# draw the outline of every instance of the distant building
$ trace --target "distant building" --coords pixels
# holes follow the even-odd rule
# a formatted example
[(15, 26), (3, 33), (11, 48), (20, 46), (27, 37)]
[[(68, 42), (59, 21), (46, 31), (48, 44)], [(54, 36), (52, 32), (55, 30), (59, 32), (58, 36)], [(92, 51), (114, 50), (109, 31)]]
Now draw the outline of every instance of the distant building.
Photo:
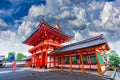
[[(28, 67), (32, 67), (32, 56), (29, 56), (24, 58), (23, 57), (22, 61), (25, 61), (25, 65), (23, 66)], [(34, 66), (33, 65), (33, 67), (34, 67)]]
[(1, 56), (0, 54), (0, 67), (3, 66), (5, 58), (5, 56)]

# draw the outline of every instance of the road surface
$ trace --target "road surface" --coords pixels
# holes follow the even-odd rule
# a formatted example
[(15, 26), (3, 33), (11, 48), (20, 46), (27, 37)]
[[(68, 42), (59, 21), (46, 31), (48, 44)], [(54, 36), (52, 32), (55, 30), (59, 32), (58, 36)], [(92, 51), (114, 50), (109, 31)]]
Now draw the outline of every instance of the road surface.
[(39, 72), (32, 71), (30, 70), (26, 70), (23, 68), (17, 68), (16, 72), (12, 72), (11, 68), (0, 68), (0, 80), (107, 80), (105, 79), (104, 79), (101, 77), (94, 76), (89, 74), (85, 74), (83, 75), (79, 73), (73, 73), (65, 72), (55, 71), (57, 72), (53, 71)]

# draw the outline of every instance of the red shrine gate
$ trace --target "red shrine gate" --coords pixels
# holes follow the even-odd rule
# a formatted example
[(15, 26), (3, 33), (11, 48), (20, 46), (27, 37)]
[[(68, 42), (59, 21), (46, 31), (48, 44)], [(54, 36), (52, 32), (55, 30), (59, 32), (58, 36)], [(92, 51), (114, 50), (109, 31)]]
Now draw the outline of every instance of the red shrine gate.
[(54, 25), (56, 26), (52, 27), (45, 22), (46, 21), (41, 21), (41, 22), (38, 29), (25, 41), (23, 42), (26, 44), (31, 46), (35, 46), (33, 48), (29, 49), (29, 51), (32, 55), (32, 58), (27, 61), (27, 66), (39, 67), (41, 68), (43, 67), (48, 68), (52, 68), (57, 69), (55, 68), (61, 69), (62, 72), (65, 69), (69, 69), (70, 72), (77, 69), (78, 71), (81, 70), (82, 70), (82, 74), (83, 72), (84, 74), (85, 70), (98, 70), (99, 75), (100, 74), (103, 74), (106, 70), (106, 68), (104, 62), (104, 61), (101, 55), (102, 53), (107, 51), (111, 49), (109, 47), (106, 40), (103, 35), (101, 35), (88, 39), (72, 44), (66, 45), (67, 46), (63, 46), (60, 44), (68, 41), (73, 38), (73, 37), (62, 32), (62, 31), (59, 26), (60, 25)]
[(64, 33), (62, 31), (59, 26), (60, 25), (54, 25), (56, 26), (52, 27), (43, 21), (42, 21), (39, 26), (39, 29), (28, 38), (24, 43), (30, 45), (30, 46), (34, 46), (33, 48), (28, 51), (32, 54), (32, 61), (30, 65), (33, 65), (35, 67), (45, 67), (47, 68), (48, 57), (48, 53), (52, 52), (53, 51), (58, 48), (62, 47), (61, 43), (63, 43), (71, 39), (73, 37), (68, 35), (67, 35)]

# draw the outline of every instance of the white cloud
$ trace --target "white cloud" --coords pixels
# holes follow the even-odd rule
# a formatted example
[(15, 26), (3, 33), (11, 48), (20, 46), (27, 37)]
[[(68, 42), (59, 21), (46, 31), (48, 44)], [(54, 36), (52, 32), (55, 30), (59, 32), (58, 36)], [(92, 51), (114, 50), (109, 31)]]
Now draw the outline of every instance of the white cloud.
[(68, 11), (63, 11), (61, 14), (57, 15), (54, 16), (54, 18), (58, 20), (65, 19), (69, 18), (73, 16), (73, 14)]
[(3, 40), (5, 41), (1, 40), (0, 43), (1, 43), (0, 47), (1, 51), (0, 49), (0, 55), (5, 55), (7, 57), (9, 52), (15, 51), (13, 52), (18, 53), (23, 53), (28, 56), (29, 55), (31, 55), (27, 53), (29, 52), (27, 52), (30, 47), (24, 44), (21, 44), (21, 42), (19, 43), (7, 41)]
[(47, 14), (46, 7), (44, 5), (36, 6), (34, 5), (30, 8), (28, 16), (33, 17), (38, 17), (40, 15), (46, 15)]
[(120, 27), (120, 16), (119, 18), (120, 14), (120, 9), (116, 8), (118, 7), (113, 4), (114, 3), (107, 2), (106, 3), (104, 6), (103, 11), (102, 9), (100, 17), (102, 21), (101, 24), (103, 28), (107, 30), (116, 31), (116, 32), (120, 29), (119, 25)]
[(113, 18), (111, 17), (113, 12), (113, 7), (112, 3), (106, 2), (106, 4), (105, 4), (102, 12), (101, 13), (101, 17), (102, 23), (106, 23), (109, 19), (109, 18)]
[(97, 27), (103, 26), (102, 25), (100, 20), (99, 20), (93, 20), (94, 25)]
[(101, 30), (101, 32), (89, 31), (89, 35), (95, 37), (93, 36), (97, 36), (101, 34), (102, 34), (107, 37), (108, 36), (106, 32), (102, 32)]
[(1, 39), (12, 42), (16, 41), (16, 33), (14, 32), (12, 32), (9, 30), (5, 31), (1, 31), (0, 35), (1, 37)]
[(17, 20), (13, 21), (17, 24), (17, 23), (22, 22), (24, 21), (22, 20)]
[(34, 32), (36, 27), (38, 27), (39, 22), (38, 24), (36, 21), (36, 23), (29, 21), (25, 21), (19, 26), (18, 30), (17, 34), (18, 32), (18, 35), (22, 38), (22, 42), (23, 41)]
[(82, 36), (79, 32), (75, 31), (74, 32), (75, 35), (74, 38), (76, 41), (79, 41), (84, 38)]
[(76, 7), (74, 7), (74, 12), (78, 20), (84, 20), (82, 21), (86, 20), (86, 12), (84, 8)]
[(0, 34), (0, 55), (5, 55), (6, 58), (8, 54), (8, 53), (12, 51), (14, 51), (16, 53), (24, 53), (26, 55), (31, 55), (29, 54), (28, 54), (28, 50), (30, 47), (24, 44), (22, 44), (23, 39), (22, 41), (21, 36), (18, 36), (16, 33), (9, 30), (6, 31), (1, 31)]
[(103, 7), (105, 3), (106, 2), (100, 2), (92, 1), (89, 5), (88, 3), (89, 8), (88, 6), (88, 10), (94, 10), (92, 11), (98, 10), (102, 8), (103, 8)]
[(120, 4), (119, 6), (120, 0), (115, 0), (115, 5), (119, 7), (117, 8), (120, 8)]
[(1, 19), (0, 20), (0, 27), (7, 27), (7, 23), (5, 22)]
[[(77, 3), (81, 5), (74, 5), (70, 0), (66, 1), (58, 0), (52, 1), (54, 0), (47, 0), (46, 3), (46, 5), (35, 6), (35, 5), (32, 6), (29, 11), (29, 15), (25, 17), (25, 21), (32, 22), (30, 23), (36, 22), (34, 23), (38, 22), (36, 20), (40, 15), (44, 15), (46, 20), (51, 21), (50, 23), (55, 21), (59, 19), (59, 22), (63, 25), (61, 26), (64, 30), (65, 27), (62, 26), (65, 26), (69, 28), (72, 27), (73, 29), (77, 28), (75, 29), (80, 30), (78, 29), (82, 30), (78, 32), (80, 32), (83, 31), (84, 33), (83, 29), (88, 30), (92, 32), (95, 32), (98, 34), (103, 33), (106, 35), (107, 34), (111, 34), (106, 30), (110, 30), (115, 31), (119, 29), (120, 19), (119, 21), (120, 10), (113, 4), (115, 3), (109, 2), (103, 2), (105, 1), (99, 2), (93, 1), (89, 3), (85, 2), (89, 5), (82, 5), (83, 4), (81, 3)], [(67, 17), (72, 17), (74, 16), (77, 18), (71, 19), (72, 18), (67, 19)], [(29, 31), (25, 34), (29, 34), (29, 32), (33, 29), (28, 30)], [(26, 31), (27, 29), (27, 27), (26, 26), (24, 31)], [(28, 28), (32, 28), (34, 27), (30, 27)], [(89, 36), (89, 33), (85, 33), (88, 34)], [(26, 25), (28, 24), (27, 22)], [(64, 22), (63, 20), (64, 18)], [(91, 34), (90, 35), (90, 37), (92, 33)]]
[(16, 11), (12, 8), (10, 9), (0, 9), (0, 15), (12, 16), (11, 15), (12, 13)]
[(82, 29), (83, 25), (83, 22), (85, 21), (79, 20), (73, 20), (68, 22), (71, 23), (75, 28), (75, 26), (80, 29)]
[(120, 57), (120, 50), (119, 45), (120, 47), (120, 41), (115, 41), (117, 42), (109, 42), (109, 43), (111, 50), (115, 50), (119, 55)]
[(45, 11), (47, 11), (44, 13), (55, 13), (60, 11), (60, 8), (59, 8), (62, 1), (60, 0), (46, 0), (46, 7)]
[[(31, 29), (30, 26), (31, 22), (26, 22), (24, 21), (18, 29), (18, 33), (19, 35), (23, 35), (23, 33), (25, 37), (26, 36), (30, 33), (31, 33)], [(28, 32), (29, 32), (29, 33), (28, 34)]]
[(82, 35), (83, 34), (81, 34), (77, 31), (73, 31), (74, 33), (74, 38), (71, 40), (62, 44), (62, 45), (66, 45), (74, 43), (80, 41), (84, 39)]

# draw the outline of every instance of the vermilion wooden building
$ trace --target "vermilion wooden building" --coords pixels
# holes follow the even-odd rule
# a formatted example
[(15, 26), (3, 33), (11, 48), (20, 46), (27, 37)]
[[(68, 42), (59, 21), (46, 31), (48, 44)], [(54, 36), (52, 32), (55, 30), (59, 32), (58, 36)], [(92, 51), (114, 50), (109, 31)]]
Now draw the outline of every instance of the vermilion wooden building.
[(56, 25), (53, 27), (49, 25), (43, 20), (39, 25), (39, 27), (28, 39), (23, 42), (26, 44), (31, 46), (35, 46), (33, 48), (29, 49), (29, 51), (32, 55), (32, 58), (27, 61), (26, 65), (29, 66), (33, 66), (37, 68), (48, 68), (61, 69), (62, 72), (65, 69), (69, 69), (70, 71), (71, 72), (76, 69), (81, 70), (83, 74), (85, 71), (86, 70), (98, 70), (99, 74), (105, 73), (106, 69), (103, 59), (101, 55), (102, 53), (107, 51), (110, 49), (108, 45), (106, 40), (103, 35), (100, 35), (95, 37), (71, 44), (64, 46), (61, 45), (61, 44), (70, 40), (74, 37), (69, 35), (68, 35), (64, 33), (63, 32), (59, 26), (60, 25)]

